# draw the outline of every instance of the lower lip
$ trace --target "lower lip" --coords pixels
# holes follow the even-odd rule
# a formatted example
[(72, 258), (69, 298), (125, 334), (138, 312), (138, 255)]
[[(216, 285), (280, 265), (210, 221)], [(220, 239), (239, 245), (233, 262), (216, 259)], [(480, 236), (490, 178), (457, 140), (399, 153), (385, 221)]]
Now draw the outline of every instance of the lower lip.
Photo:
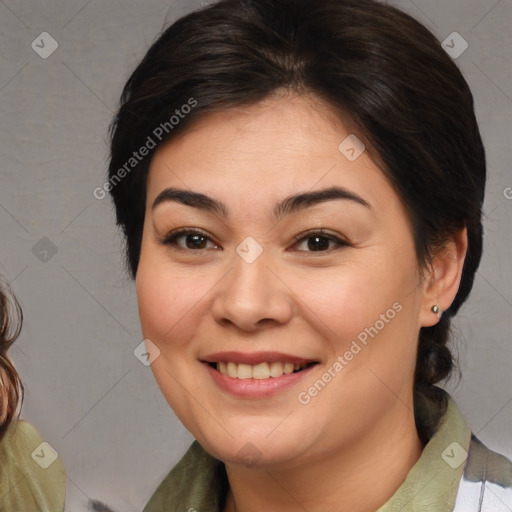
[(299, 372), (289, 374), (285, 374), (280, 377), (272, 377), (265, 379), (243, 379), (233, 378), (225, 375), (213, 368), (208, 363), (203, 363), (212, 378), (217, 385), (224, 390), (238, 397), (247, 398), (262, 398), (272, 396), (296, 384), (308, 374), (317, 364), (312, 365)]

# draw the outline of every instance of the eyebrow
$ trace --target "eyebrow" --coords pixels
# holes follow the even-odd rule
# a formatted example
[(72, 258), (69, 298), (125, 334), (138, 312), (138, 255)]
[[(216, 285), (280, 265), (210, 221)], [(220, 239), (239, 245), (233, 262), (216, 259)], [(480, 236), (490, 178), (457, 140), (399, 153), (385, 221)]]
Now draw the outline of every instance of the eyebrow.
[[(277, 221), (289, 214), (311, 207), (324, 202), (335, 200), (347, 200), (373, 210), (372, 205), (358, 195), (344, 188), (336, 186), (313, 192), (308, 192), (295, 194), (287, 197), (276, 205), (272, 212), (272, 218)], [(166, 202), (176, 202), (208, 212), (216, 214), (226, 218), (228, 217), (228, 209), (223, 203), (205, 194), (171, 187), (161, 191), (154, 201), (152, 207), (152, 211), (160, 204)]]

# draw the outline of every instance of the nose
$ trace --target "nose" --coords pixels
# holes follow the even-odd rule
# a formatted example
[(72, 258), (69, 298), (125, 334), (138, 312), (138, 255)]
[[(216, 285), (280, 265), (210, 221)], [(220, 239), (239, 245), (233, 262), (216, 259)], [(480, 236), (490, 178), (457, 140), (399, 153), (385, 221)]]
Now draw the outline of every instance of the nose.
[(221, 281), (217, 287), (212, 306), (212, 313), (216, 321), (224, 325), (234, 325), (244, 331), (255, 331), (273, 325), (281, 325), (287, 323), (293, 315), (293, 294), (285, 283), (285, 278), (271, 269), (266, 258), (262, 255), (255, 261), (248, 263), (235, 254), (234, 259), (234, 266)]

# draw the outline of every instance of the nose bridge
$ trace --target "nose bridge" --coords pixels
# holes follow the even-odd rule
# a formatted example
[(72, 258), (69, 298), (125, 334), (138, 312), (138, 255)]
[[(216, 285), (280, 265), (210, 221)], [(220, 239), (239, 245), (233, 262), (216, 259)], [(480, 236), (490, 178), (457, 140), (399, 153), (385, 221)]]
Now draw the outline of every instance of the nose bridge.
[(250, 246), (248, 251), (246, 246), (241, 244), (237, 249), (237, 253), (233, 258), (233, 263), (234, 267), (225, 291), (227, 295), (236, 300), (237, 304), (241, 307), (246, 303), (246, 307), (254, 310), (260, 309), (267, 300), (272, 291), (271, 289), (272, 285), (269, 281), (269, 274), (272, 275), (268, 267), (269, 263), (268, 254), (256, 254), (255, 250)]

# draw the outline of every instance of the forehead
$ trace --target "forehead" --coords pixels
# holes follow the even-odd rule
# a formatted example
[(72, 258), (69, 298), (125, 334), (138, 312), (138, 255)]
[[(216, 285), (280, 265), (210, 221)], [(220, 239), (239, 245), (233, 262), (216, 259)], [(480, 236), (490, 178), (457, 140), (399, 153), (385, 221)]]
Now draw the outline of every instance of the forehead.
[(382, 172), (365, 150), (355, 159), (347, 159), (347, 144), (355, 149), (348, 156), (358, 155), (362, 148), (353, 144), (357, 140), (351, 124), (342, 122), (324, 102), (310, 98), (289, 95), (272, 97), (260, 103), (246, 107), (204, 114), (185, 131), (162, 145), (153, 156), (148, 177), (148, 201), (152, 201), (164, 188), (173, 186), (215, 195), (225, 203), (257, 207), (262, 202), (274, 202), (293, 193), (334, 186), (343, 186), (366, 198), (371, 202), (385, 204), (394, 194)]

